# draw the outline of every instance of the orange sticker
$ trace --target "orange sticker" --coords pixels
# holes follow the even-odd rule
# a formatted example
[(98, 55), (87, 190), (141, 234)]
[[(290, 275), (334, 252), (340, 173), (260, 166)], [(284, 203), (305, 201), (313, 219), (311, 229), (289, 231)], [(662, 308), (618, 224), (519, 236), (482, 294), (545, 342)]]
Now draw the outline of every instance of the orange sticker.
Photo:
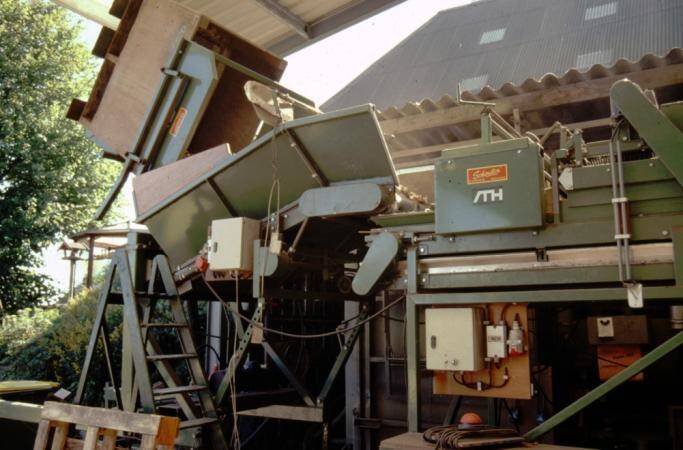
[(187, 109), (180, 107), (178, 111), (169, 130), (169, 134), (175, 137), (180, 129), (188, 112)]
[(508, 164), (499, 164), (501, 165), (496, 165), (481, 167), (467, 169), (467, 185), (504, 181), (508, 180)]

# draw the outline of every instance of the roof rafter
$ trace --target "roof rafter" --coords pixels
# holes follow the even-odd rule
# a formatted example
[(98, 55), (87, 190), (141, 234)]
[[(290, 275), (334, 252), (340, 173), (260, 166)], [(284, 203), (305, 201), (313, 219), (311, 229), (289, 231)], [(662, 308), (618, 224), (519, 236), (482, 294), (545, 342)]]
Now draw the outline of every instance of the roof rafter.
[(110, 14), (108, 8), (102, 3), (96, 0), (53, 0), (53, 2), (68, 9), (85, 18), (93, 21), (105, 27), (115, 31), (118, 27), (120, 20), (116, 17)]
[(308, 23), (281, 4), (276, 0), (252, 0), (288, 25), (299, 35), (306, 39), (310, 39), (310, 27)]

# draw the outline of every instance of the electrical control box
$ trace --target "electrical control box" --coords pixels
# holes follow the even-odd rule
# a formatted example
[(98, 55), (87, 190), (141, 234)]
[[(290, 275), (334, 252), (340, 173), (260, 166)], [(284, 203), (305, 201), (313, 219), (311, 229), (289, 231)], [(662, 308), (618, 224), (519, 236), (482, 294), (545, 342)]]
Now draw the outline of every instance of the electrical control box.
[(484, 343), (483, 334), (482, 311), (477, 308), (432, 308), (425, 310), (426, 332), (426, 365), (428, 370), (473, 371), (481, 370), (484, 366)]
[(539, 146), (527, 138), (506, 140), (457, 149), (457, 151), (445, 150), (442, 157), (435, 162), (435, 190), (436, 232), (442, 234), (462, 233), (539, 227), (543, 225), (544, 213), (543, 190), (543, 162)]
[(211, 230), (209, 241), (208, 261), (210, 269), (216, 271), (251, 271), (253, 262), (253, 241), (259, 238), (260, 226), (260, 221), (247, 218), (237, 217), (212, 221)]

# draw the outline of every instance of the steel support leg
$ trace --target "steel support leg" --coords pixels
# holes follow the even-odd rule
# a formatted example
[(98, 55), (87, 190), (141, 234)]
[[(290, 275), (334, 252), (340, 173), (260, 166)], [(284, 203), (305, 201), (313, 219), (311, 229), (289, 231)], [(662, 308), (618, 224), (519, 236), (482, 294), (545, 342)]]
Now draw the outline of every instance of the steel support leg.
[(419, 310), (412, 296), (408, 295), (406, 301), (406, 341), (407, 375), (408, 427), (408, 432), (418, 432), (420, 428), (421, 418), (420, 380), (419, 361)]
[(216, 405), (221, 405), (228, 391), (230, 379), (232, 378), (243, 361), (246, 354), (246, 350), (251, 340), (255, 327), (254, 323), (261, 323), (265, 306), (265, 299), (260, 296), (256, 309), (252, 315), (251, 322), (246, 329), (241, 337), (240, 343), (236, 353), (231, 356), (226, 372), (225, 376), (221, 382), (216, 394), (215, 401)]
[(582, 410), (614, 389), (630, 379), (663, 357), (683, 344), (683, 331), (675, 335), (623, 370), (613, 377), (563, 409), (540, 425), (526, 433), (523, 437), (528, 441), (534, 441)]
[[(351, 331), (338, 355), (332, 368), (330, 371), (322, 389), (316, 400), (316, 405), (321, 408), (334, 383), (338, 374), (344, 366), (350, 355), (354, 347), (362, 328), (363, 327), (357, 327)], [(363, 305), (357, 322), (361, 322), (367, 318), (368, 312), (367, 306)]]
[(406, 307), (406, 339), (405, 346), (407, 370), (407, 377), (406, 381), (407, 389), (407, 397), (408, 415), (407, 419), (409, 432), (419, 432), (421, 421), (421, 379), (419, 367), (420, 352), (419, 339), (419, 308), (416, 303), (413, 294), (417, 293), (417, 280), (418, 272), (417, 249), (413, 247), (407, 251), (407, 275), (406, 282), (407, 286)]

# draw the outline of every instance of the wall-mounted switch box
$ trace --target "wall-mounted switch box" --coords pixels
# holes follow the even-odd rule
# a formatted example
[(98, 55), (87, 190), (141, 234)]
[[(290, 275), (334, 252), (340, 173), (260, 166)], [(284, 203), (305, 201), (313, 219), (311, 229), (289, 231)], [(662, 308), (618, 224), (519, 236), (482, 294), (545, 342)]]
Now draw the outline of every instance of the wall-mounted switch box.
[(477, 308), (431, 308), (425, 310), (426, 330), (426, 364), (428, 370), (473, 371), (481, 370), (484, 366), (484, 343), (482, 317), (482, 311)]
[(259, 238), (260, 226), (260, 221), (247, 218), (239, 217), (212, 221), (209, 243), (208, 260), (210, 269), (216, 271), (230, 271), (234, 270), (245, 271), (251, 271), (253, 262), (253, 241)]
[(504, 324), (490, 324), (485, 327), (486, 341), (486, 355), (488, 359), (496, 361), (507, 357), (507, 326)]

